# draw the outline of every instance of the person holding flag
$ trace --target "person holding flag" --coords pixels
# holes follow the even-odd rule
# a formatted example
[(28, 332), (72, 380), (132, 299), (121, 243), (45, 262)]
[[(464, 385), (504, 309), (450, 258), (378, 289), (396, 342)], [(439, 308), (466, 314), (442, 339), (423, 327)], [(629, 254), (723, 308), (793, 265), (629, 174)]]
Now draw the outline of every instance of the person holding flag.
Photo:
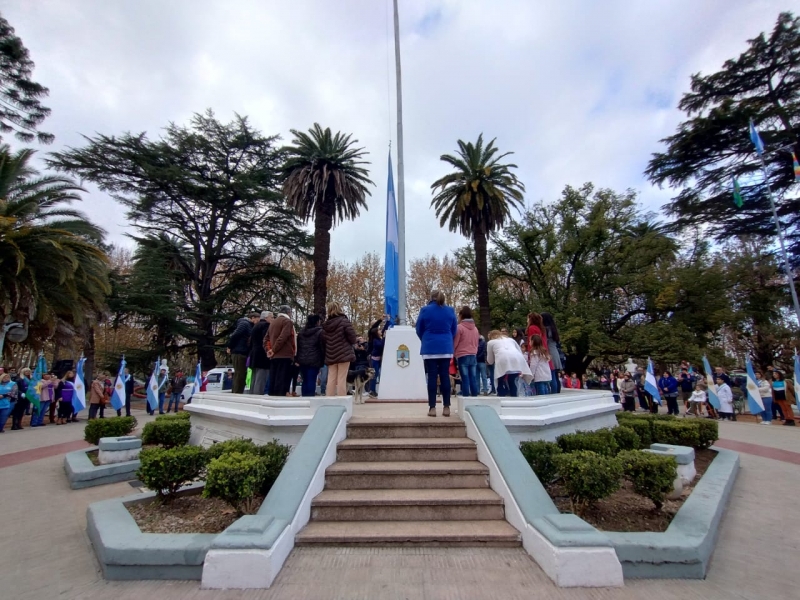
[(75, 383), (74, 385), (75, 389), (72, 402), (73, 406), (72, 422), (78, 422), (77, 414), (86, 407), (86, 391), (85, 374), (84, 370), (86, 361), (85, 357), (81, 356), (76, 367)]
[(714, 375), (709, 362), (706, 356), (703, 356), (703, 364), (707, 388), (707, 392), (708, 402), (707, 406), (708, 418), (716, 419), (720, 404), (717, 394), (717, 390), (715, 382)]
[(121, 411), (125, 404), (125, 398), (126, 394), (125, 385), (125, 368), (126, 362), (123, 354), (120, 365), (114, 385), (110, 400), (112, 407), (117, 411), (117, 416), (121, 416)]
[(777, 403), (782, 409), (784, 416), (784, 425), (791, 426), (795, 426), (794, 416), (790, 399), (796, 396), (796, 391), (792, 379), (786, 380), (782, 372), (775, 370), (773, 374), (772, 393), (773, 391), (773, 402)]
[(147, 410), (148, 414), (153, 415), (156, 409), (159, 406), (158, 393), (159, 388), (158, 377), (160, 361), (160, 356), (156, 362), (147, 386), (147, 391), (146, 395), (147, 399)]
[(755, 374), (759, 393), (764, 407), (764, 411), (761, 416), (762, 420), (760, 424), (765, 425), (770, 425), (773, 418), (773, 410), (772, 389), (771, 384), (768, 380), (764, 378), (763, 372), (759, 370)]
[(746, 380), (746, 388), (748, 404), (751, 415), (763, 415), (765, 408), (760, 392), (756, 376), (749, 356), (746, 360), (746, 371), (747, 375)]
[(650, 411), (653, 413), (658, 413), (658, 407), (662, 404), (660, 392), (656, 381), (652, 363), (649, 357), (648, 360), (647, 370), (645, 375), (644, 390), (649, 393), (653, 400), (653, 402), (650, 407)]
[(194, 395), (200, 392), (204, 377), (201, 368), (201, 364), (202, 363), (198, 362), (196, 369), (189, 396), (186, 401), (186, 405), (190, 403)]
[(736, 421), (736, 417), (733, 402), (733, 396), (731, 388), (725, 381), (721, 373), (716, 375), (716, 386), (717, 384), (716, 395), (720, 404), (719, 413), (719, 420), (727, 419), (732, 421)]

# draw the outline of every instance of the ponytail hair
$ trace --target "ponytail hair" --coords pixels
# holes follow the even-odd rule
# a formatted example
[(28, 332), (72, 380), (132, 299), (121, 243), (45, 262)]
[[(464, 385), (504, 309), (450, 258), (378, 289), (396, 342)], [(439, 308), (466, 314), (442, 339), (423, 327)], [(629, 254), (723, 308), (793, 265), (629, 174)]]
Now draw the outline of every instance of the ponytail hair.
[(443, 292), (439, 290), (435, 290), (431, 292), (431, 301), (435, 301), (439, 306), (443, 306), (445, 303), (445, 296)]

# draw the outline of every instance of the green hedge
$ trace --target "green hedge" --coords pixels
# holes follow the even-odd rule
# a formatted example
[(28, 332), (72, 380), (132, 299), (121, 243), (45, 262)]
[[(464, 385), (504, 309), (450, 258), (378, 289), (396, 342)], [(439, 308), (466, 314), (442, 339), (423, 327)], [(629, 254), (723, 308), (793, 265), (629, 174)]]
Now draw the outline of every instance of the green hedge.
[(602, 429), (594, 431), (579, 431), (575, 433), (561, 435), (556, 440), (559, 446), (564, 453), (569, 453), (584, 450), (594, 452), (601, 455), (612, 456), (616, 455), (619, 449), (615, 436), (610, 429)]
[(277, 439), (273, 439), (273, 441), (257, 446), (257, 452), (265, 462), (266, 468), (265, 474), (261, 489), (261, 493), (266, 495), (279, 475), (287, 460), (291, 451), (291, 446), (280, 444)]
[(102, 437), (119, 437), (128, 435), (137, 427), (137, 420), (133, 417), (111, 417), (113, 418), (93, 419), (87, 422), (84, 431), (84, 437), (85, 441), (93, 445), (97, 445)]
[(689, 422), (654, 421), (653, 426), (653, 442), (656, 443), (694, 447), (699, 447), (700, 441), (699, 428), (696, 424)]
[(173, 419), (158, 420), (147, 423), (143, 429), (142, 438), (143, 444), (147, 445), (156, 444), (166, 448), (170, 448), (187, 445), (189, 441), (191, 432), (191, 425), (189, 420), (184, 418), (171, 418)]
[(698, 449), (706, 449), (713, 445), (719, 438), (719, 426), (716, 420), (698, 418), (692, 421), (698, 429), (699, 439)]
[(207, 463), (207, 454), (203, 448), (195, 446), (181, 446), (169, 449), (163, 448), (151, 448), (143, 449), (139, 455), (140, 465), (137, 476), (148, 488), (156, 492), (160, 500), (170, 501), (181, 487), (200, 477)]
[(566, 454), (557, 455), (554, 459), (559, 473), (563, 479), (565, 487), (572, 503), (573, 509), (577, 514), (582, 514), (585, 509), (596, 501), (609, 496), (620, 488), (623, 471), (622, 463), (616, 456), (605, 456), (594, 452), (582, 450)]
[(241, 453), (256, 453), (257, 449), (256, 444), (249, 439), (239, 438), (235, 438), (212, 444), (207, 450), (210, 460), (216, 459), (225, 454), (236, 452)]
[[(672, 415), (638, 414), (622, 412), (616, 414), (619, 424), (634, 429), (640, 437), (642, 448), (647, 448), (652, 443), (665, 443), (689, 446), (699, 449), (705, 449), (711, 446), (718, 438), (718, 423), (713, 420), (697, 418), (687, 418), (678, 420)], [(686, 428), (691, 428), (696, 431), (696, 435), (686, 432)], [(669, 429), (675, 424), (679, 429)]]
[(156, 421), (183, 419), (189, 420), (191, 416), (190, 412), (185, 411), (181, 411), (176, 413), (168, 413), (161, 415), (156, 416)]
[(562, 453), (560, 446), (554, 442), (540, 441), (528, 441), (520, 443), (520, 449), (523, 455), (542, 484), (546, 485), (554, 479), (558, 474), (554, 458)]
[(617, 445), (620, 451), (631, 450), (639, 450), (641, 442), (639, 436), (635, 430), (625, 424), (621, 424), (611, 430), (617, 443)]
[(207, 468), (206, 481), (203, 496), (210, 498), (221, 498), (235, 508), (240, 515), (253, 513), (257, 494), (261, 492), (266, 475), (267, 467), (267, 460), (257, 454), (250, 452), (228, 452), (210, 461)]
[(633, 430), (639, 438), (640, 442), (639, 448), (649, 448), (652, 442), (652, 425), (650, 420), (640, 419), (636, 418), (634, 419), (628, 419), (620, 421), (620, 425)]
[(636, 493), (651, 500), (655, 505), (656, 509), (660, 510), (667, 495), (673, 488), (673, 483), (676, 477), (677, 463), (674, 457), (633, 450), (622, 452), (617, 456), (622, 464), (625, 477), (631, 482)]

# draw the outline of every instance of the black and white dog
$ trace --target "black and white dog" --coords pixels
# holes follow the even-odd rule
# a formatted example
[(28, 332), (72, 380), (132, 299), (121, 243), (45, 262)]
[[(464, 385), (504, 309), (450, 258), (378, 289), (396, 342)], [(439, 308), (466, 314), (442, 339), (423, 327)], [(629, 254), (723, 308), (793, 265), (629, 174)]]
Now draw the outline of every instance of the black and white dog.
[(365, 402), (364, 395), (367, 383), (375, 377), (375, 370), (371, 367), (362, 367), (356, 370), (348, 370), (347, 383), (352, 383), (354, 386), (353, 396), (354, 400), (354, 404), (361, 404)]

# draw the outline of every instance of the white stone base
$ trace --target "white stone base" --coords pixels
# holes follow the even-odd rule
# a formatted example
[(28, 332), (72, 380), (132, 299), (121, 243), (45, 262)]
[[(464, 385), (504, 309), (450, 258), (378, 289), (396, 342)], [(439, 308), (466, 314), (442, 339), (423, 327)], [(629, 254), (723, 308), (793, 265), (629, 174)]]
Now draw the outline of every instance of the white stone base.
[(140, 454), (141, 448), (136, 448), (132, 449), (111, 451), (100, 449), (98, 455), (98, 462), (102, 465), (113, 464), (137, 460)]
[(260, 589), (269, 588), (277, 576), (294, 545), (294, 535), (288, 526), (270, 550), (253, 549), (245, 550), (232, 550), (212, 549), (207, 552), (204, 560), (201, 587), (207, 589)]
[(681, 480), (683, 485), (685, 486), (689, 484), (693, 481), (697, 474), (695, 466), (693, 461), (687, 464), (677, 466), (677, 475)]
[[(420, 355), (421, 343), (414, 328), (407, 326), (396, 326), (386, 331), (386, 335), (378, 395), (378, 400), (427, 400), (427, 390), (423, 360)], [(402, 367), (398, 364), (397, 353), (400, 345), (408, 346), (409, 363), (407, 367)]]

